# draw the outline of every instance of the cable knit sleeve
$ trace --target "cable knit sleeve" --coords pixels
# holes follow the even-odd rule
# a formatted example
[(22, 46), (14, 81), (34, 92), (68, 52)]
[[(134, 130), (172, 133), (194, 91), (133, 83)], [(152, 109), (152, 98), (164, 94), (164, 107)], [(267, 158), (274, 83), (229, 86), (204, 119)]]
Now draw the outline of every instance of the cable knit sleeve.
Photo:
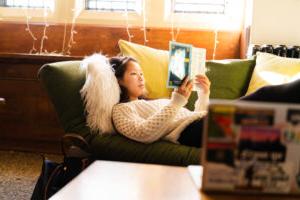
[(187, 101), (185, 97), (173, 91), (172, 96), (170, 103), (154, 114), (146, 119), (142, 118), (134, 109), (134, 108), (127, 104), (120, 104), (115, 106), (113, 110), (113, 121), (116, 128), (120, 133), (129, 138), (141, 142), (146, 143), (150, 143), (155, 141), (163, 137), (168, 133), (167, 131), (169, 124), (175, 117), (180, 108), (185, 105)]
[(199, 112), (203, 111), (207, 111), (207, 107), (209, 102), (209, 93), (205, 94), (204, 94), (202, 89), (200, 88), (198, 88), (197, 91), (198, 98), (196, 102), (195, 103), (195, 110), (193, 110)]

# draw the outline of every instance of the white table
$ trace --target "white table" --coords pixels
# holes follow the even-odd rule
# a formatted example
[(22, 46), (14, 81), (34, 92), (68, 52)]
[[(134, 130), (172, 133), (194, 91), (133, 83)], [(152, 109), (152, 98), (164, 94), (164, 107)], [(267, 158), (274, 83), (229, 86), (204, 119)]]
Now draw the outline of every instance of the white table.
[(51, 198), (51, 200), (95, 200), (118, 199), (139, 200), (169, 200), (177, 200), (181, 199), (192, 200), (200, 199), (200, 195), (186, 167), (178, 167), (158, 165), (129, 163), (123, 162), (100, 161), (96, 161)]
[(210, 194), (206, 194), (200, 191), (201, 185), (202, 168), (200, 166), (178, 167), (160, 165), (119, 162), (105, 161), (96, 161), (89, 166), (89, 167), (52, 197), (50, 200), (125, 200), (208, 200), (286, 200), (299, 200), (299, 196), (297, 197), (275, 195), (271, 196), (262, 195)]

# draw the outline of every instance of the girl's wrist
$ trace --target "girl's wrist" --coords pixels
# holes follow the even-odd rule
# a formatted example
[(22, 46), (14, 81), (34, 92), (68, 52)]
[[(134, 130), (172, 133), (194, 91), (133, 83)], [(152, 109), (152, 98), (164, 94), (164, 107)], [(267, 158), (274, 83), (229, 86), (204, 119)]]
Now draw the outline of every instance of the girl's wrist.
[(173, 106), (178, 107), (182, 107), (187, 104), (187, 98), (179, 93), (174, 91), (173, 93), (172, 91), (172, 94), (170, 104)]

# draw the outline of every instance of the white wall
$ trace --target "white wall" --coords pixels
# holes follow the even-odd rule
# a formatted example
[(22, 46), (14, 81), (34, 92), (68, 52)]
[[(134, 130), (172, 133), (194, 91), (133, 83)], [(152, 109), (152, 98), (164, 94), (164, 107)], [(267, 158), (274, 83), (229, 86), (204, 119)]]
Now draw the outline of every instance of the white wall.
[(251, 44), (271, 44), (275, 45), (279, 44), (294, 45), (300, 45), (300, 0), (253, 0), (253, 14), (250, 41)]

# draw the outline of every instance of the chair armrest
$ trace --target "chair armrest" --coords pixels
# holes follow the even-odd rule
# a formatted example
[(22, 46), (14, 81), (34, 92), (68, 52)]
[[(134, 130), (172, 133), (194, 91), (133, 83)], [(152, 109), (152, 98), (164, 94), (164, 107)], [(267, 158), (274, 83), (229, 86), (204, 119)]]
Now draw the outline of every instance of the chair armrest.
[(91, 156), (91, 148), (87, 141), (81, 135), (74, 133), (68, 133), (64, 135), (61, 140), (61, 147), (63, 155), (67, 157), (81, 157), (79, 158), (87, 157)]

